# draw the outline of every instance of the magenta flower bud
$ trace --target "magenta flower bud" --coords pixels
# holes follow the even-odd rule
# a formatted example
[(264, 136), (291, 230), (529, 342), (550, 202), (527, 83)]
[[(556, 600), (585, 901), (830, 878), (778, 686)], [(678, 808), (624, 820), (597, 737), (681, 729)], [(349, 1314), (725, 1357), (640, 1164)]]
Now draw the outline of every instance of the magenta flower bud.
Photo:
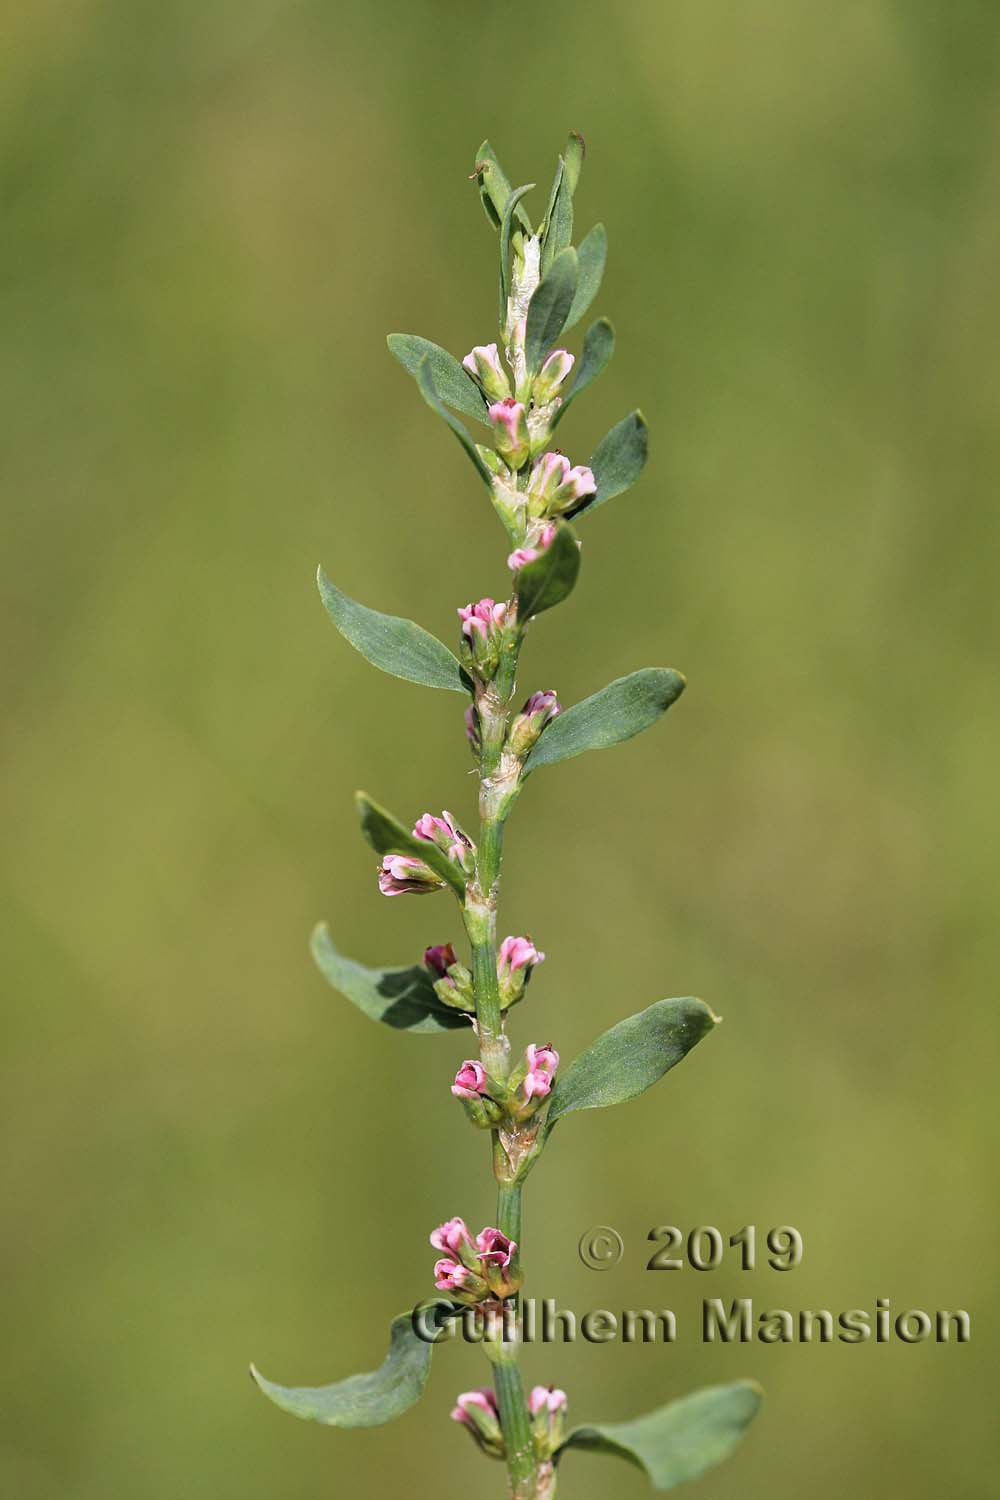
[(507, 747), (520, 761), (525, 759), (549, 722), (562, 711), (554, 689), (546, 692), (536, 692), (531, 695), (518, 715), (513, 719), (508, 732)]
[(550, 1092), (556, 1071), (559, 1065), (559, 1053), (549, 1044), (538, 1046), (530, 1044), (526, 1050), (525, 1062), (527, 1070), (522, 1087), (526, 1101), (545, 1098)]
[[(463, 662), (481, 681), (490, 681), (496, 673), (506, 638), (509, 607), (506, 602), (486, 597), (458, 609), (461, 625)], [(467, 734), (470, 725), (467, 719)]]
[(505, 1450), (498, 1408), (494, 1392), (486, 1387), (478, 1390), (461, 1393), (457, 1398), (455, 1407), (451, 1411), (451, 1418), (466, 1427), (483, 1451), (495, 1457), (503, 1457)]
[(529, 1410), (532, 1420), (532, 1433), (536, 1456), (543, 1460), (550, 1458), (561, 1445), (564, 1435), (564, 1425), (567, 1402), (566, 1392), (554, 1387), (536, 1386), (531, 1391), (528, 1402)]
[(491, 402), (498, 403), (511, 399), (511, 389), (508, 377), (501, 363), (496, 343), (492, 343), (484, 346), (476, 346), (462, 361), (463, 366), (471, 376), (475, 379)]
[(443, 1257), (434, 1264), (435, 1289), (457, 1295), (461, 1301), (468, 1299), (472, 1304), (481, 1299), (487, 1289), (485, 1281), (463, 1265), (449, 1257)]
[(544, 526), (541, 531), (536, 544), (515, 549), (507, 558), (507, 564), (512, 572), (516, 572), (529, 563), (537, 560), (551, 543), (556, 533), (556, 526), (550, 523)]
[(475, 1060), (465, 1060), (457, 1071), (451, 1090), (453, 1095), (464, 1100), (475, 1100), (488, 1093), (486, 1073), (481, 1063)]
[(378, 870), (379, 891), (385, 896), (395, 896), (408, 893), (417, 894), (427, 894), (444, 887), (445, 883), (422, 860), (400, 855), (385, 855)]
[(468, 1012), (475, 1010), (472, 976), (468, 969), (458, 961), (453, 946), (449, 944), (431, 946), (424, 950), (423, 963), (433, 977), (433, 987), (436, 994), (443, 1003), (457, 1010)]
[(513, 1295), (520, 1287), (521, 1279), (514, 1271), (513, 1267), (518, 1245), (496, 1228), (488, 1227), (482, 1230), (476, 1239), (483, 1275), (491, 1293), (501, 1300)]
[(537, 407), (547, 404), (560, 394), (561, 387), (570, 373), (575, 362), (573, 355), (564, 349), (556, 349), (547, 357), (533, 383), (532, 396)]
[(530, 437), (525, 406), (509, 397), (489, 406), (488, 414), (494, 428), (497, 451), (511, 469), (520, 469), (526, 462), (530, 453)]
[(571, 514), (585, 498), (596, 493), (596, 481), (590, 468), (582, 465), (573, 467), (565, 456), (555, 450), (542, 455), (533, 466), (528, 487), (529, 514), (535, 516)]
[(467, 875), (473, 873), (475, 864), (474, 857), (475, 846), (450, 813), (445, 810), (440, 818), (426, 813), (419, 818), (413, 829), (414, 836), (434, 844), (440, 849)]
[(425, 965), (440, 978), (447, 978), (449, 966), (457, 963), (457, 959), (452, 943), (428, 947), (424, 950), (423, 961)]

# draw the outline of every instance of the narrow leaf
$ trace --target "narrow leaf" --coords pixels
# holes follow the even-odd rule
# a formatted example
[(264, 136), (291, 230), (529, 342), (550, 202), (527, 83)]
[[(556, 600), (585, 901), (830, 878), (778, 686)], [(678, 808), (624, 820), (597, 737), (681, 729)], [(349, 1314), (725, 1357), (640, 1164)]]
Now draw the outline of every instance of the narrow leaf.
[(573, 382), (556, 414), (553, 428), (557, 425), (578, 395), (605, 370), (614, 352), (615, 338), (613, 327), (608, 319), (602, 318), (591, 325), (585, 336), (581, 357), (577, 365)]
[(445, 406), (437, 390), (430, 361), (425, 357), (418, 367), (416, 377), (418, 385), (427, 403), (447, 424), (465, 450), (480, 476), (488, 488), (492, 489), (491, 475), (466, 428)]
[[(490, 142), (486, 139), (477, 152), (473, 176), (478, 182), (480, 194), (487, 217), (495, 227), (500, 228), (504, 211), (512, 190), (511, 186), (498, 161)], [(531, 222), (523, 208), (518, 207), (517, 216), (527, 233), (531, 233)]]
[(664, 1491), (697, 1477), (729, 1456), (758, 1410), (763, 1392), (754, 1382), (744, 1381), (702, 1389), (631, 1422), (582, 1427), (571, 1432), (557, 1454), (557, 1462), (570, 1448), (617, 1455), (643, 1470), (656, 1490)]
[(563, 156), (565, 167), (565, 177), (571, 194), (575, 194), (586, 152), (586, 145), (583, 137), (578, 131), (570, 133)]
[(437, 638), (409, 619), (382, 614), (355, 601), (335, 587), (320, 567), (316, 577), (321, 598), (331, 619), (343, 636), (370, 662), (389, 674), (423, 685), (466, 693), (470, 690), (458, 660)]
[(585, 501), (575, 514), (581, 515), (592, 510), (631, 487), (639, 477), (648, 458), (648, 428), (641, 412), (635, 411), (618, 423), (602, 440), (590, 461), (596, 484), (596, 494)]
[(604, 272), (607, 254), (607, 236), (604, 224), (598, 223), (589, 231), (577, 248), (579, 266), (577, 287), (566, 322), (566, 329), (571, 328), (582, 319), (591, 305), (600, 287)]
[(536, 560), (522, 567), (516, 575), (516, 591), (518, 619), (524, 622), (536, 615), (560, 603), (569, 595), (576, 583), (581, 563), (580, 547), (573, 530), (568, 524), (561, 523), (552, 541)]
[(366, 793), (358, 792), (356, 798), (363, 833), (376, 852), (382, 854), (395, 853), (421, 859), (463, 898), (465, 893), (465, 881), (461, 871), (447, 856), (445, 852), (430, 841), (418, 838), (387, 811), (367, 797)]
[[(391, 1325), (389, 1351), (382, 1365), (374, 1372), (356, 1375), (329, 1386), (288, 1388), (269, 1381), (252, 1365), (250, 1374), (264, 1394), (278, 1407), (300, 1418), (340, 1428), (358, 1428), (382, 1425), (408, 1410), (421, 1396), (427, 1380), (433, 1345), (421, 1337), (414, 1325), (414, 1313), (408, 1312), (395, 1318)], [(433, 1328), (433, 1314), (428, 1314), (428, 1327)]]
[(556, 344), (563, 329), (573, 301), (577, 283), (577, 252), (570, 247), (560, 252), (534, 292), (528, 308), (525, 344), (526, 365), (530, 374), (536, 373), (550, 349)]
[(510, 290), (510, 265), (513, 218), (517, 205), (525, 194), (534, 188), (535, 184), (531, 183), (520, 187), (510, 194), (501, 222), (500, 247), (499, 325), (501, 330), (505, 327), (507, 314), (507, 302)]
[(525, 774), (547, 765), (571, 758), (588, 750), (606, 748), (625, 741), (653, 724), (677, 699), (686, 685), (685, 678), (671, 669), (646, 668), (617, 680), (590, 697), (564, 711), (547, 726), (545, 733), (531, 752), (525, 764)]
[(564, 159), (560, 157), (546, 216), (540, 263), (541, 274), (545, 275), (558, 254), (571, 245), (573, 226), (572, 188), (568, 179)]
[(719, 1021), (704, 1002), (696, 998), (664, 999), (608, 1030), (560, 1074), (552, 1090), (546, 1128), (550, 1131), (559, 1118), (576, 1110), (608, 1107), (637, 1097), (679, 1062)]
[(478, 386), (455, 357), (429, 340), (413, 334), (392, 333), (386, 339), (391, 353), (412, 376), (416, 379), (423, 360), (427, 359), (437, 393), (446, 404), (488, 426), (487, 406)]
[(340, 954), (334, 945), (326, 923), (319, 923), (313, 931), (310, 942), (310, 949), (317, 966), (330, 985), (370, 1018), (397, 1029), (419, 1034), (435, 1034), (469, 1027), (469, 1019), (463, 1013), (442, 1004), (435, 993), (430, 975), (423, 965), (400, 968), (370, 969)]

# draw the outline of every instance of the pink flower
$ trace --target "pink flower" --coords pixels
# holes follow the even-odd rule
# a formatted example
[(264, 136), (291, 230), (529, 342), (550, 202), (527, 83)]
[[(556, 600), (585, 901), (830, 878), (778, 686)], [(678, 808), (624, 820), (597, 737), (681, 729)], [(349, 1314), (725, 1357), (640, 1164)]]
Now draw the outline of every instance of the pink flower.
[(379, 890), (384, 896), (395, 896), (408, 893), (426, 894), (442, 888), (445, 884), (422, 860), (400, 855), (386, 855), (379, 866), (378, 875)]
[(507, 564), (511, 571), (516, 572), (529, 563), (538, 559), (551, 543), (556, 533), (556, 526), (550, 523), (543, 527), (536, 546), (516, 548), (507, 558)]
[(430, 1234), (430, 1243), (434, 1249), (438, 1249), (452, 1256), (459, 1256), (466, 1264), (475, 1265), (478, 1252), (464, 1220), (459, 1217), (454, 1217), (440, 1225)]
[(434, 1265), (435, 1287), (440, 1291), (463, 1292), (471, 1288), (471, 1284), (478, 1281), (469, 1269), (449, 1258), (441, 1258)]
[(476, 1099), (487, 1092), (486, 1073), (481, 1063), (475, 1060), (465, 1060), (457, 1071), (451, 1091), (454, 1096), (469, 1100)]
[(502, 1270), (507, 1270), (517, 1249), (517, 1244), (511, 1240), (498, 1229), (487, 1226), (477, 1236), (475, 1242), (483, 1264), (495, 1266)]
[(571, 514), (583, 499), (596, 493), (596, 482), (592, 470), (586, 466), (571, 466), (568, 459), (557, 451), (550, 451), (541, 456), (533, 466), (528, 487), (529, 510), (532, 515), (544, 515)]
[(554, 1075), (559, 1065), (559, 1053), (549, 1044), (538, 1046), (530, 1044), (526, 1050), (526, 1060), (527, 1072), (523, 1084), (523, 1089), (526, 1100), (546, 1097), (551, 1089)]
[(539, 951), (528, 937), (507, 936), (500, 945), (498, 956), (498, 975), (502, 978), (523, 968), (530, 968), (544, 960), (545, 954)]
[(489, 406), (488, 415), (494, 427), (497, 451), (511, 469), (520, 469), (528, 459), (530, 451), (530, 439), (525, 405), (508, 397)]
[(484, 346), (476, 346), (462, 361), (463, 366), (482, 388), (485, 394), (494, 402), (501, 402), (511, 399), (510, 383), (501, 363), (496, 343), (492, 343)]
[(508, 733), (507, 748), (522, 761), (534, 746), (545, 727), (562, 711), (554, 689), (544, 692), (536, 692), (531, 695), (518, 715), (513, 719)]
[(481, 1388), (476, 1390), (460, 1394), (457, 1398), (457, 1407), (462, 1408), (462, 1414), (455, 1420), (463, 1420), (467, 1415), (469, 1409), (473, 1407), (482, 1412), (499, 1417), (499, 1412), (495, 1394), (491, 1388)]
[(541, 1386), (535, 1386), (532, 1390), (529, 1397), (529, 1411), (533, 1417), (543, 1410), (553, 1413), (565, 1411), (567, 1404), (567, 1397), (565, 1392), (557, 1388)]
[(547, 357), (533, 383), (532, 395), (536, 405), (545, 405), (556, 397), (574, 365), (574, 356), (564, 349), (556, 349)]
[(445, 810), (439, 818), (426, 812), (417, 821), (413, 829), (414, 836), (434, 844), (467, 874), (471, 874), (474, 868), (474, 844), (459, 826), (453, 815)]
[(466, 665), (471, 667), (475, 675), (486, 681), (492, 680), (498, 667), (507, 623), (508, 603), (486, 597), (457, 610), (461, 621), (463, 656)]

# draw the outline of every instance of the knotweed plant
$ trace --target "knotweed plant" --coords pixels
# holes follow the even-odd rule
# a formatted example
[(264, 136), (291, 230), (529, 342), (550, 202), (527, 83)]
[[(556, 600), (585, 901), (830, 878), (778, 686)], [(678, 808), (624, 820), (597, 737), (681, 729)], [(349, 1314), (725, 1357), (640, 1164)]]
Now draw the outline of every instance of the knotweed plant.
[[(606, 257), (606, 231), (599, 223), (573, 247), (574, 198), (584, 157), (582, 138), (572, 135), (558, 165), (540, 224), (534, 229), (524, 201), (532, 185), (512, 189), (488, 141), (479, 149), (472, 176), (500, 245), (497, 340), (476, 345), (461, 360), (420, 336), (392, 334), (388, 346), (466, 453), (505, 530), (509, 597), (457, 603), (457, 654), (413, 622), (374, 611), (348, 598), (320, 571), (319, 590), (334, 625), (371, 663), (393, 675), (465, 698), (464, 731), (478, 774), (478, 824), (445, 810), (402, 822), (363, 793), (357, 797), (362, 831), (378, 855), (377, 886), (386, 897), (449, 895), (457, 901), (469, 947), (467, 961), (449, 943), (433, 942), (411, 967), (371, 969), (341, 955), (324, 924), (312, 937), (315, 960), (328, 981), (367, 1015), (401, 1031), (458, 1036), (468, 1054), (441, 1093), (485, 1139), (497, 1193), (496, 1222), (473, 1232), (459, 1213), (430, 1232), (435, 1296), (394, 1319), (387, 1358), (378, 1370), (317, 1389), (281, 1387), (253, 1372), (259, 1386), (278, 1406), (300, 1417), (339, 1427), (379, 1426), (409, 1408), (423, 1392), (433, 1348), (460, 1317), (477, 1319), (490, 1382), (457, 1396), (451, 1415), (485, 1455), (504, 1462), (514, 1500), (550, 1500), (562, 1458), (572, 1449), (616, 1454), (643, 1469), (656, 1489), (668, 1489), (726, 1457), (756, 1410), (760, 1392), (748, 1382), (705, 1389), (631, 1421), (568, 1428), (566, 1393), (548, 1384), (525, 1389), (519, 1362), (516, 1311), (527, 1260), (520, 1222), (524, 1184), (566, 1115), (633, 1099), (676, 1065), (716, 1022), (700, 999), (667, 999), (617, 1024), (567, 1066), (550, 1039), (513, 1047), (508, 1022), (546, 956), (528, 935), (498, 935), (503, 838), (508, 819), (528, 779), (582, 752), (618, 744), (654, 724), (680, 695), (685, 680), (671, 669), (645, 668), (622, 677), (581, 702), (565, 708), (551, 688), (517, 689), (521, 655), (534, 620), (569, 597), (581, 572), (580, 522), (636, 482), (646, 460), (648, 431), (637, 410), (613, 427), (586, 463), (574, 461), (557, 444), (557, 430), (579, 395), (604, 371), (612, 355), (615, 335), (607, 319), (593, 321), (576, 356), (563, 343), (598, 293)], [(486, 429), (483, 442), (472, 439), (463, 417)], [(534, 1036), (557, 1031), (550, 1017)]]

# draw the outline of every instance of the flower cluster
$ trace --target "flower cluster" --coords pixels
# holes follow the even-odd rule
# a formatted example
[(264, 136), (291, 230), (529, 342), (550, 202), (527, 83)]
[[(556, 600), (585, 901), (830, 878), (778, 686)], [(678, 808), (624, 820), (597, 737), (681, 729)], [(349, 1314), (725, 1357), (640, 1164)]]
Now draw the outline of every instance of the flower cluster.
[(507, 936), (501, 943), (498, 952), (497, 969), (502, 1009), (506, 1010), (523, 998), (526, 986), (535, 967), (545, 959), (545, 954), (539, 951), (528, 937)]
[[(446, 881), (424, 861), (418, 857), (388, 853), (382, 860), (378, 870), (378, 882), (381, 893), (387, 896), (406, 894), (425, 894), (444, 888)], [(446, 811), (439, 817), (424, 813), (413, 827), (413, 836), (433, 844), (444, 852), (465, 876), (471, 876), (475, 868), (475, 845), (450, 813)]]
[(568, 458), (556, 449), (543, 454), (533, 466), (527, 490), (528, 518), (535, 519), (572, 514), (584, 500), (596, 493), (596, 482), (592, 469), (583, 465), (572, 466)]
[(532, 1435), (536, 1456), (542, 1460), (551, 1459), (563, 1442), (567, 1397), (565, 1392), (558, 1388), (538, 1385), (532, 1388), (528, 1402), (532, 1423)]
[(479, 1126), (492, 1128), (505, 1119), (519, 1123), (531, 1118), (549, 1095), (560, 1060), (558, 1053), (551, 1044), (533, 1044), (528, 1045), (521, 1064), (503, 1085), (492, 1079), (481, 1062), (475, 1059), (464, 1059), (456, 1074), (450, 1089), (453, 1095), (462, 1100), (471, 1119)]
[[(496, 674), (505, 640), (511, 607), (507, 602), (497, 602), (487, 596), (476, 602), (457, 609), (461, 622), (461, 644), (464, 663), (480, 681), (490, 681)], [(467, 720), (467, 734), (470, 727)]]
[(446, 1292), (457, 1301), (473, 1306), (492, 1299), (503, 1300), (515, 1294), (521, 1285), (520, 1278), (513, 1268), (518, 1245), (496, 1228), (486, 1227), (473, 1239), (464, 1221), (456, 1216), (441, 1225), (430, 1235), (430, 1245), (444, 1253), (434, 1266), (435, 1286), (439, 1291)]

